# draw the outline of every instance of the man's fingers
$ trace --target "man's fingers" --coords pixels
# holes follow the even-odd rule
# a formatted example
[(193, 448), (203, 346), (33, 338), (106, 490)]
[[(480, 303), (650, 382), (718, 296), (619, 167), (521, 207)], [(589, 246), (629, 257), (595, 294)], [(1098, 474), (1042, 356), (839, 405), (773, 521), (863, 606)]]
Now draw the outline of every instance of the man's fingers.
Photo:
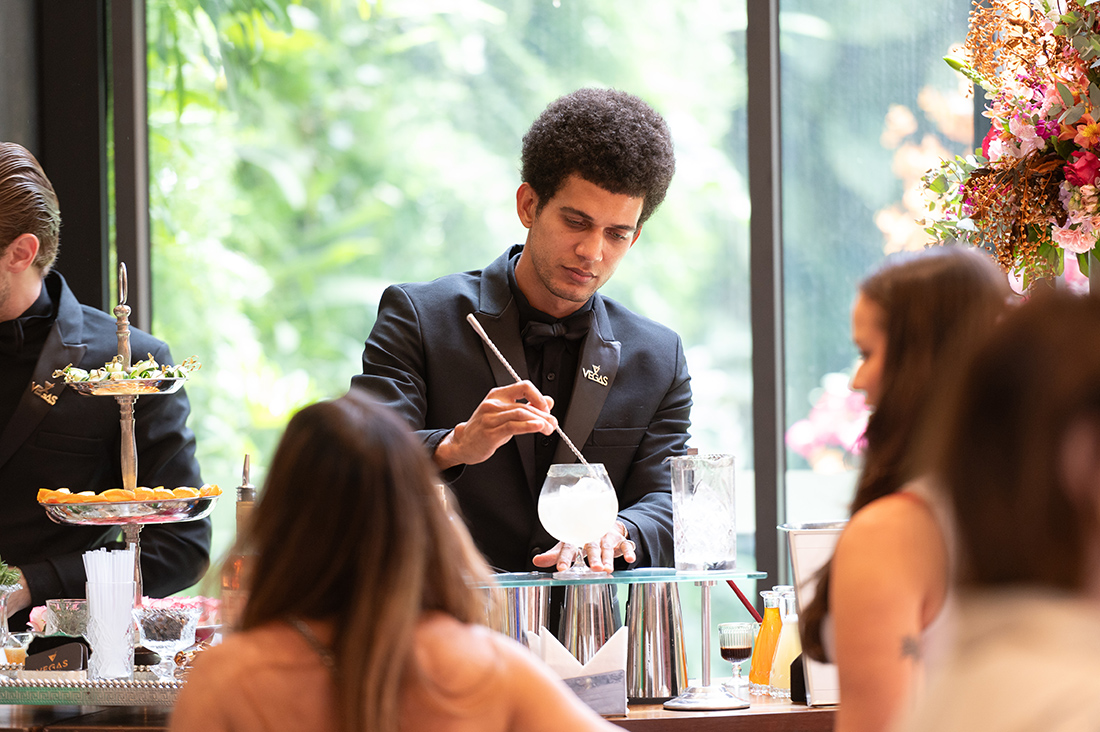
[(625, 561), (629, 564), (636, 561), (636, 546), (633, 541), (624, 539), (620, 544), (620, 548), (622, 549), (622, 555)]
[(558, 423), (556, 418), (551, 413), (540, 410), (530, 403), (526, 403), (521, 405), (525, 412), (535, 415), (541, 419), (542, 427), (539, 431), (548, 433), (554, 431)]
[(569, 569), (574, 563), (579, 553), (578, 547), (563, 542), (556, 566), (558, 571), (564, 571)]

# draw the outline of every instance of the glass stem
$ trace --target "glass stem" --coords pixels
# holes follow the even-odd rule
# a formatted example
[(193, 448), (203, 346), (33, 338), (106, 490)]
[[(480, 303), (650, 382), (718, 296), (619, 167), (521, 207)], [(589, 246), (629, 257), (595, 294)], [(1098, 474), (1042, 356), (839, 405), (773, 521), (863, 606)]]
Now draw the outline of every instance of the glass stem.
[(9, 638), (8, 618), (8, 597), (15, 590), (7, 589), (0, 589), (0, 647)]

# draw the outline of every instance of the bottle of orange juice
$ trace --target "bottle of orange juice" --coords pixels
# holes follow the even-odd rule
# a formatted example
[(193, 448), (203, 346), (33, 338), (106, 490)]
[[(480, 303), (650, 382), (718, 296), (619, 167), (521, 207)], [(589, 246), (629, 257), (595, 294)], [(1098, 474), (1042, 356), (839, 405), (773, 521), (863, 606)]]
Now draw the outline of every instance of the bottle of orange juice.
[(769, 692), (770, 673), (782, 624), (779, 609), (779, 593), (772, 591), (763, 591), (759, 594), (763, 597), (764, 609), (761, 625), (754, 644), (749, 675), (751, 693), (765, 694)]

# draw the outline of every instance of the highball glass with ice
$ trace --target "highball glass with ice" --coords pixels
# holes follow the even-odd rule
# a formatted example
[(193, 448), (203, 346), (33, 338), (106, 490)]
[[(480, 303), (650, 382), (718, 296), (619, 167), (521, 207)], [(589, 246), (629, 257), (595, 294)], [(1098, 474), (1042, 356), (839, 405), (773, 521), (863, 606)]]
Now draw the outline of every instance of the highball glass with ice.
[(726, 454), (676, 456), (666, 459), (671, 465), (671, 475), (674, 530), (675, 569), (689, 571), (735, 569), (736, 565), (735, 493), (734, 488), (734, 457)]

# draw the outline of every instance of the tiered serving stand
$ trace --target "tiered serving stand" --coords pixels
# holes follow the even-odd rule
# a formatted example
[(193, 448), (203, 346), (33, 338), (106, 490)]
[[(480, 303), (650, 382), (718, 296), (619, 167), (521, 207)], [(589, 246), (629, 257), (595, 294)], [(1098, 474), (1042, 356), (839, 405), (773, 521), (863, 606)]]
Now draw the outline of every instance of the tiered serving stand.
[[(23, 672), (21, 665), (0, 664), (0, 704), (165, 705), (171, 705), (183, 683), (158, 682), (153, 674), (142, 667), (136, 667), (134, 680), (68, 680), (63, 677), (53, 680), (44, 675)], [(135, 607), (140, 607), (143, 592), (140, 562), (140, 533), (143, 525), (198, 520), (210, 515), (217, 501), (217, 496), (196, 497), (141, 501), (41, 504), (50, 519), (62, 525), (116, 525), (121, 527), (126, 543), (134, 550)], [(124, 489), (133, 490), (137, 487), (137, 455), (135, 435), (134, 405), (139, 396), (172, 394), (184, 385), (186, 377), (177, 378), (127, 379), (96, 382), (69, 382), (68, 386), (85, 397), (111, 396), (119, 403), (121, 415), (121, 469)], [(127, 280), (125, 264), (119, 263), (119, 304), (113, 310), (117, 323), (118, 354), (126, 372), (132, 366), (128, 317), (131, 311), (127, 304)]]

